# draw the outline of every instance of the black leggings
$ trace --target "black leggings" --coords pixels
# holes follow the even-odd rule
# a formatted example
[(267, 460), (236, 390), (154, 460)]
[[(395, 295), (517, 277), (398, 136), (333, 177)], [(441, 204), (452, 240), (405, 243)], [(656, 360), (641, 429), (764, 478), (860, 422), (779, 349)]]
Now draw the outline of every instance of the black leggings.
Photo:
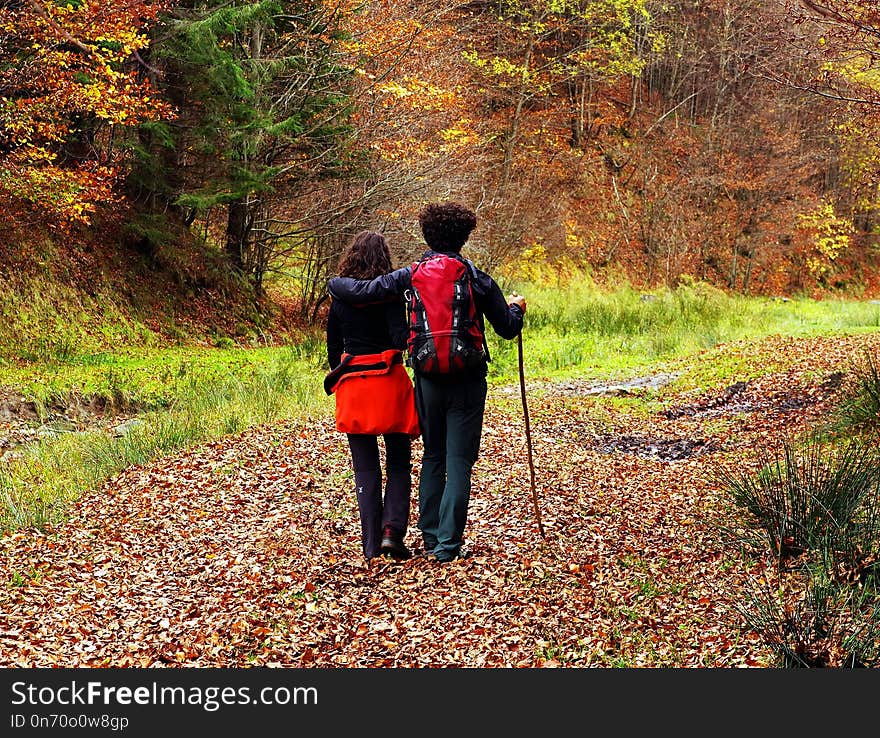
[(377, 435), (348, 434), (348, 440), (351, 451), (362, 534), (363, 555), (368, 559), (379, 555), (383, 528), (389, 525), (402, 540), (408, 526), (410, 510), (411, 482), (411, 438), (407, 434), (384, 434), (386, 457), (386, 480), (384, 506), (382, 499), (382, 476)]

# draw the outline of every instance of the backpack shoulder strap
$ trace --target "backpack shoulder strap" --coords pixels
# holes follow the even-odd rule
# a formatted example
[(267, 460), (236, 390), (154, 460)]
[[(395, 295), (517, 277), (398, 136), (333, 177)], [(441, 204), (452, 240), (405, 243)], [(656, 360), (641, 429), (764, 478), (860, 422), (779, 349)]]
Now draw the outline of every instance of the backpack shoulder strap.
[(463, 263), (464, 262), (469, 273), (470, 278), (474, 281), (478, 280), (477, 279), (477, 269), (473, 262), (467, 259), (462, 258)]
[[(487, 361), (491, 361), (488, 343), (486, 337), (486, 331), (482, 313), (477, 309), (477, 321), (482, 337), (482, 347), (486, 357)], [(478, 280), (477, 268), (473, 262), (459, 255), (459, 257), (465, 265), (470, 278), (472, 296), (474, 295), (473, 286)]]

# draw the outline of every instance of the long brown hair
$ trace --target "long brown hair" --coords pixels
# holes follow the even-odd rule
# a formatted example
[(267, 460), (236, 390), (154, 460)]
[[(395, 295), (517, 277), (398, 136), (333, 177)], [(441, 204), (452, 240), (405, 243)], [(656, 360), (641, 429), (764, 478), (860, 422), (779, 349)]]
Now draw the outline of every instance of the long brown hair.
[(340, 276), (358, 279), (370, 279), (392, 271), (392, 267), (390, 253), (384, 236), (377, 232), (365, 230), (357, 234), (348, 249), (342, 256), (339, 263), (338, 270)]

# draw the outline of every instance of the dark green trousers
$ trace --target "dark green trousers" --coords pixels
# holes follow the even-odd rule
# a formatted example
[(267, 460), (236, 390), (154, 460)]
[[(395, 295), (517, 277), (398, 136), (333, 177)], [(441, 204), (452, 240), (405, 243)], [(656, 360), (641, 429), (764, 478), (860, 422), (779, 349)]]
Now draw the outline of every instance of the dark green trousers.
[(420, 423), (424, 449), (419, 484), (419, 517), (418, 524), (426, 549), (432, 549), (439, 560), (453, 559), (460, 551), (466, 524), (470, 493), (472, 468), (478, 458), (487, 390), (485, 377), (469, 378), (459, 382), (439, 382), (416, 375), (415, 380), (415, 400)]

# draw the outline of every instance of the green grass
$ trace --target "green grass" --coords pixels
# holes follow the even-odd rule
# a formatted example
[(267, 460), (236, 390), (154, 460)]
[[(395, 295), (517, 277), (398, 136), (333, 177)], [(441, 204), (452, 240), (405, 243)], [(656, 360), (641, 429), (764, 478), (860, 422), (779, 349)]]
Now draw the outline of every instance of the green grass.
[[(801, 336), (880, 329), (880, 304), (839, 300), (753, 298), (726, 294), (701, 282), (674, 290), (662, 289), (650, 293), (650, 298), (628, 286), (604, 293), (586, 280), (563, 289), (517, 284), (516, 289), (527, 298), (528, 306), (523, 337), (524, 365), (531, 376), (558, 379), (574, 375), (592, 377), (624, 374), (645, 366), (690, 355), (723, 343), (745, 339), (756, 339), (775, 334)], [(492, 381), (508, 381), (518, 373), (516, 341), (503, 341), (489, 330)]]
[[(38, 526), (63, 517), (67, 503), (132, 464), (140, 464), (199, 442), (283, 418), (332, 412), (332, 399), (324, 396), (320, 382), (325, 369), (325, 347), (320, 331), (291, 347), (242, 349), (220, 336), (211, 346), (171, 345), (131, 318), (108, 297), (88, 298), (34, 284), (32, 298), (0, 296), (0, 387), (12, 387), (45, 411), (54, 401), (64, 402), (72, 395), (104, 399), (110, 407), (140, 410), (142, 423), (121, 438), (97, 430), (43, 439), (22, 460), (0, 463), (0, 525), (4, 529)], [(691, 355), (720, 343), (774, 334), (807, 335), (877, 329), (880, 325), (880, 305), (850, 301), (778, 300), (730, 296), (702, 284), (654, 292), (649, 300), (631, 287), (603, 292), (586, 280), (563, 289), (517, 284), (529, 305), (523, 339), (527, 377), (610, 377)], [(517, 342), (501, 340), (489, 330), (491, 383), (514, 383), (518, 378)]]
[[(96, 487), (128, 466), (145, 464), (160, 456), (199, 442), (229, 434), (263, 423), (293, 417), (324, 414), (333, 406), (321, 389), (322, 370), (298, 349), (277, 349), (261, 353), (261, 364), (248, 364), (250, 357), (229, 355), (219, 350), (206, 350), (202, 361), (191, 364), (207, 370), (196, 369), (163, 385), (163, 408), (143, 413), (140, 423), (126, 434), (118, 437), (99, 430), (68, 434), (32, 446), (24, 457), (0, 466), (0, 527), (5, 530), (29, 527), (40, 527), (63, 517), (66, 505), (84, 490)], [(143, 376), (155, 380), (154, 372), (145, 372)]]
[(156, 334), (136, 319), (131, 318), (115, 296), (105, 293), (89, 296), (57, 282), (31, 277), (27, 279), (0, 278), (0, 362), (66, 360), (75, 355), (83, 356), (113, 349), (120, 346), (151, 346), (159, 344)]
[[(44, 407), (55, 401), (64, 401), (73, 394), (101, 398), (118, 409), (133, 407), (137, 409), (153, 410), (169, 406), (180, 394), (191, 394), (194, 387), (205, 383), (209, 386), (236, 378), (244, 383), (268, 370), (286, 354), (278, 348), (240, 349), (216, 349), (193, 347), (125, 347), (113, 352), (109, 351), (82, 354), (73, 353), (63, 360), (56, 358), (49, 360), (22, 362), (0, 367), (0, 385), (16, 387), (27, 398)], [(304, 351), (298, 348), (297, 355), (302, 356)]]

